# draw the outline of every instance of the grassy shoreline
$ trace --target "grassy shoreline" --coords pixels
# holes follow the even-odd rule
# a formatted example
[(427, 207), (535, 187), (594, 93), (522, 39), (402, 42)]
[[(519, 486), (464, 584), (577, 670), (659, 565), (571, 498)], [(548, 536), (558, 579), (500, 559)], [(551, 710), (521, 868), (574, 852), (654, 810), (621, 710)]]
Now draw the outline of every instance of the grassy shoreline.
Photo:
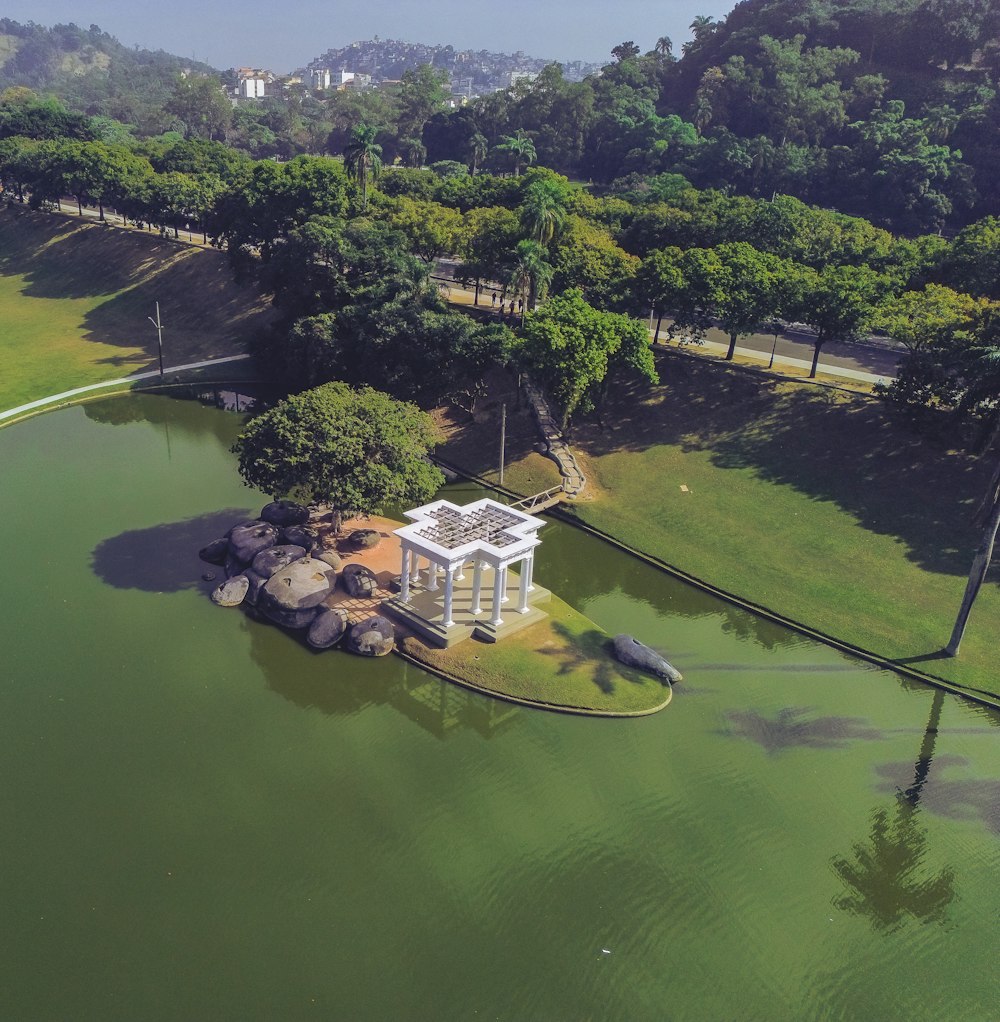
[[(994, 639), (1000, 625), (1000, 565), (995, 564), (975, 608), (960, 659), (940, 656), (958, 607), (978, 535), (968, 519), (987, 482), (989, 467), (962, 452), (936, 445), (891, 419), (883, 403), (862, 396), (780, 380), (672, 352), (658, 353), (663, 384), (653, 389), (619, 386), (604, 416), (604, 428), (588, 423), (578, 426), (571, 440), (591, 481), (590, 498), (573, 504), (575, 517), (635, 549), (743, 599), (878, 656), (964, 686), (1000, 694), (1000, 672), (995, 668)], [(449, 443), (444, 458), (485, 479), (497, 479), (487, 459), (477, 453), (493, 426), (490, 421), (465, 428), (460, 443)], [(524, 461), (507, 474), (507, 486), (520, 492), (530, 490), (517, 482)]]
[(0, 340), (0, 358), (18, 370), (0, 378), (0, 408), (6, 409), (73, 388), (112, 380), (157, 366), (157, 333), (148, 320), (159, 301), (164, 325), (163, 338), (166, 363), (176, 365), (245, 352), (247, 338), (271, 313), (258, 295), (235, 284), (227, 260), (221, 252), (173, 244), (150, 235), (106, 227), (92, 221), (16, 208), (0, 209), (0, 313), (4, 326)]

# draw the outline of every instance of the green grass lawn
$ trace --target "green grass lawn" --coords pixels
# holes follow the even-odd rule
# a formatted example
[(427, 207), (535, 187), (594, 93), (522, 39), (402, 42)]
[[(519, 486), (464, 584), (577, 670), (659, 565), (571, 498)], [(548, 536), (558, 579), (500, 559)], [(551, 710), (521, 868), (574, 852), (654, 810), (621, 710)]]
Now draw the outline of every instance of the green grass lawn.
[(988, 482), (989, 467), (966, 455), (944, 449), (891, 420), (881, 402), (814, 387), (776, 383), (730, 369), (700, 365), (691, 358), (662, 358), (664, 384), (646, 401), (638, 393), (622, 392), (605, 430), (581, 429), (578, 441), (589, 457), (602, 498), (579, 507), (580, 517), (632, 545), (752, 601), (869, 650), (961, 683), (1000, 692), (995, 654), (1000, 618), (1000, 572), (996, 571), (981, 593), (958, 661), (935, 656), (948, 639), (978, 536), (969, 519)]
[(669, 699), (671, 689), (657, 678), (622, 666), (612, 657), (609, 647), (610, 637), (595, 624), (554, 595), (544, 606), (549, 618), (492, 644), (471, 639), (445, 650), (429, 647), (419, 640), (410, 638), (403, 640), (403, 650), (417, 660), (489, 692), (561, 707), (611, 713), (647, 713), (663, 707)]
[(269, 312), (256, 294), (235, 285), (224, 254), (182, 245), (151, 236), (66, 217), (14, 208), (0, 211), (0, 357), (5, 370), (0, 377), (0, 410), (72, 388), (116, 378), (156, 366), (156, 333), (146, 316), (155, 316), (155, 303), (159, 300), (164, 330), (165, 363), (169, 366), (242, 352), (247, 338)]
[(743, 598), (870, 651), (961, 684), (1000, 693), (995, 641), (1000, 631), (1000, 565), (995, 564), (972, 615), (959, 660), (938, 655), (949, 636), (978, 537), (969, 519), (988, 482), (989, 465), (914, 433), (888, 416), (886, 407), (877, 400), (818, 387), (780, 381), (682, 354), (660, 353), (661, 387), (618, 389), (604, 416), (605, 429), (589, 423), (576, 428), (572, 441), (593, 484), (590, 499), (574, 506), (578, 517), (630, 545)]

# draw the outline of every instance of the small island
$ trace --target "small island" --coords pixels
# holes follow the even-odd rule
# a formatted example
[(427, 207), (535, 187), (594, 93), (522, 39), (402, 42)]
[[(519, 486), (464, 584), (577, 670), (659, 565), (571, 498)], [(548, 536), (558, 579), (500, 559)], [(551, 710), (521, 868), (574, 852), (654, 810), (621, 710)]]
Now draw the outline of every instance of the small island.
[(426, 455), (438, 438), (432, 421), (419, 409), (369, 389), (357, 390), (331, 383), (288, 399), (250, 421), (234, 446), (244, 480), (279, 495), (255, 519), (242, 521), (200, 551), (202, 559), (225, 568), (226, 577), (211, 595), (215, 604), (245, 607), (249, 613), (298, 634), (317, 651), (341, 645), (357, 655), (378, 656), (394, 652), (445, 679), (489, 695), (544, 709), (608, 716), (639, 716), (655, 712), (670, 703), (671, 683), (681, 676), (655, 653), (626, 636), (612, 637), (534, 580), (534, 561), (545, 520), (487, 497), (462, 507), (445, 500), (426, 502), (406, 513), (409, 525), (381, 517), (385, 504), (430, 497), (445, 480)]

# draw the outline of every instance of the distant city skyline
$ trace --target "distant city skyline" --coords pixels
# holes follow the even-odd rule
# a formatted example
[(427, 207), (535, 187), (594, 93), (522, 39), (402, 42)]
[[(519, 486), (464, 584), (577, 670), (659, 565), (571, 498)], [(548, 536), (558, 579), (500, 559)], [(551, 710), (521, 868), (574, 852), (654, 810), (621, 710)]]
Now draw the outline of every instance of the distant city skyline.
[(514, 52), (562, 61), (608, 61), (611, 47), (630, 38), (644, 51), (651, 50), (659, 37), (666, 35), (673, 39), (675, 53), (690, 35), (688, 27), (696, 15), (709, 15), (722, 20), (735, 3), (721, 0), (668, 0), (663, 4), (640, 0), (624, 0), (611, 4), (594, 0), (507, 1), (502, 7), (479, 0), (432, 0), (424, 4), (405, 4), (397, 0), (369, 0), (363, 5), (339, 7), (319, 0), (294, 0), (279, 7), (263, 0), (174, 0), (168, 5), (141, 7), (114, 0), (9, 0), (0, 6), (1, 15), (23, 23), (31, 21), (45, 26), (71, 22), (85, 28), (95, 24), (127, 45), (162, 50), (203, 61), (221, 69), (245, 65), (267, 67), (282, 73), (301, 67), (328, 50), (375, 36), (463, 49)]

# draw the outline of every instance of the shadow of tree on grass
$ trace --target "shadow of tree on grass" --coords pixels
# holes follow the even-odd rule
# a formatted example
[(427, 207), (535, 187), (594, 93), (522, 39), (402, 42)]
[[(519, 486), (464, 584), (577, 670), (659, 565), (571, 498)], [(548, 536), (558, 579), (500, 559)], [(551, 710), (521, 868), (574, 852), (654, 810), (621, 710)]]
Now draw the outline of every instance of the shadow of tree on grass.
[(657, 446), (674, 446), (685, 452), (706, 451), (715, 465), (723, 469), (749, 469), (762, 480), (795, 488), (817, 501), (829, 501), (852, 515), (864, 529), (898, 538), (906, 545), (908, 558), (923, 568), (944, 574), (965, 575), (977, 537), (969, 519), (988, 482), (989, 465), (912, 431), (893, 419), (884, 403), (862, 396), (764, 379), (731, 367), (698, 363), (694, 358), (671, 352), (660, 358), (662, 385), (652, 390), (628, 383), (618, 387), (612, 407), (605, 415), (606, 430), (586, 422), (576, 430), (577, 440), (591, 456), (622, 452), (641, 452)]
[(625, 667), (613, 659), (608, 634), (596, 629), (590, 629), (577, 634), (560, 622), (554, 621), (550, 627), (566, 644), (558, 649), (544, 649), (539, 651), (544, 655), (559, 660), (556, 676), (565, 676), (573, 674), (588, 675), (595, 686), (605, 695), (614, 695), (618, 685), (624, 682), (634, 685), (647, 686), (659, 680)]

